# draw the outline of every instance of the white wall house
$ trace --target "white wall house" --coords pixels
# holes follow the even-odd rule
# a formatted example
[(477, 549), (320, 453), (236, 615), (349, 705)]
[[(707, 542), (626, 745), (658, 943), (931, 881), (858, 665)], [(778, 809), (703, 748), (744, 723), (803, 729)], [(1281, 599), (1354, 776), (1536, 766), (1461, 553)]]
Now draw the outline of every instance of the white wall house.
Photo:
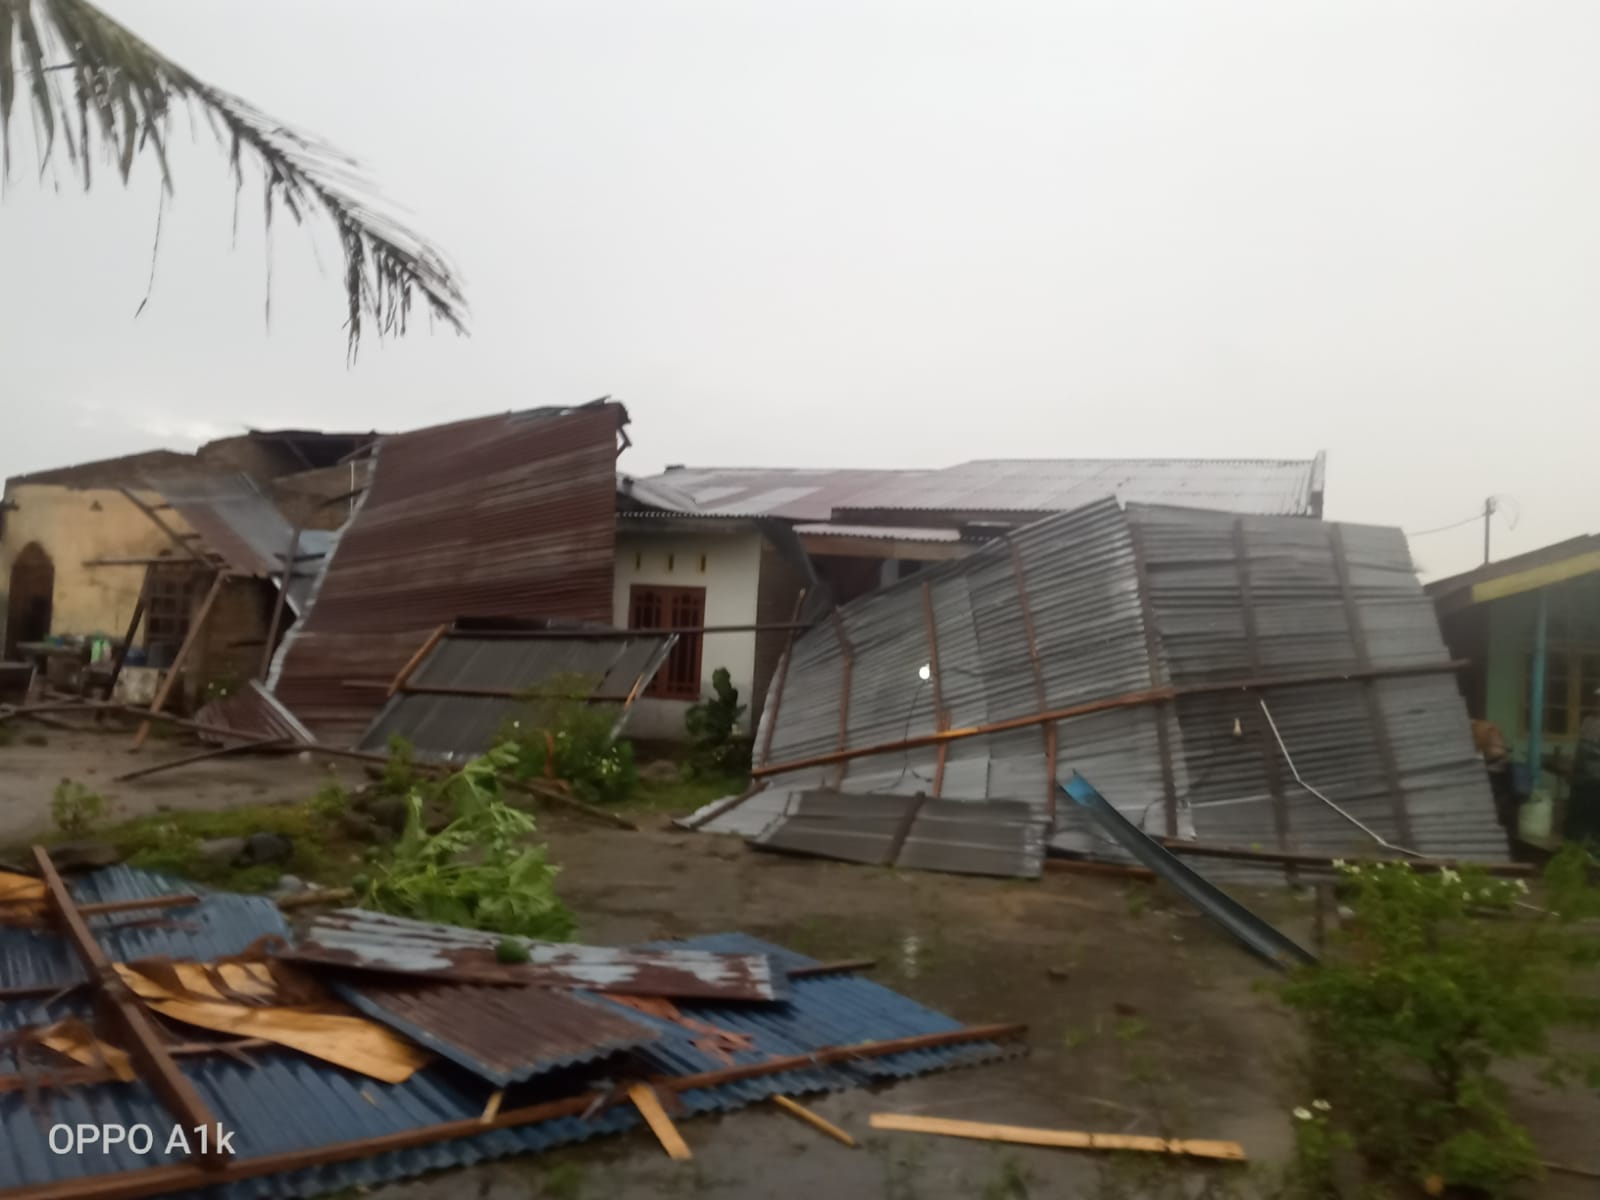
[[(726, 532), (636, 531), (618, 528), (614, 580), (613, 622), (618, 628), (640, 627), (647, 621), (660, 621), (660, 627), (754, 625), (757, 621), (763, 546), (763, 536), (746, 524), (729, 522)], [(727, 668), (744, 704), (751, 704), (755, 684), (756, 636), (755, 632), (684, 636), (646, 694), (636, 703), (629, 724), (630, 737), (672, 739), (683, 736), (685, 711), (697, 699), (710, 693), (712, 673), (719, 667)]]

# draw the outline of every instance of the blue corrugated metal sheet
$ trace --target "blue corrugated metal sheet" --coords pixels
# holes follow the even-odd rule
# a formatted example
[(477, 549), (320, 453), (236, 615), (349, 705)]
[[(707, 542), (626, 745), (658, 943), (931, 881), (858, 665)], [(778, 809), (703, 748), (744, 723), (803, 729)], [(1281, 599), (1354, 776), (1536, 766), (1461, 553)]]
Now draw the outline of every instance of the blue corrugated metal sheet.
[[(252, 1053), (252, 1067), (220, 1055), (181, 1059), (181, 1068), (235, 1137), (236, 1158), (243, 1159), (374, 1137), (479, 1116), (493, 1086), (446, 1062), (428, 1066), (400, 1085), (381, 1083), (289, 1051), (274, 1049)], [(790, 1000), (771, 1004), (680, 1004), (684, 1016), (751, 1037), (757, 1049), (734, 1057), (744, 1063), (831, 1046), (961, 1028), (958, 1022), (880, 986), (851, 975), (793, 979)], [(124, 1149), (81, 1157), (49, 1153), (46, 1132), (56, 1122), (147, 1124), (163, 1135), (171, 1124), (159, 1102), (141, 1083), (51, 1090), (32, 1107), (25, 1092), (0, 1093), (0, 1137), (11, 1152), (0, 1156), (0, 1190), (171, 1163), (158, 1153), (140, 1159)], [(588, 1119), (567, 1118), (207, 1189), (216, 1200), (278, 1200), (397, 1180), (437, 1169), (542, 1150), (633, 1127), (639, 1120), (632, 1107), (615, 1107)], [(101, 935), (115, 957), (157, 953), (206, 958), (239, 951), (262, 935), (286, 932), (280, 913), (262, 898), (210, 893), (195, 908), (171, 910), (172, 921)], [(799, 1071), (683, 1094), (687, 1112), (726, 1111), (776, 1094), (831, 1090), (994, 1059), (1007, 1051), (988, 1043), (941, 1048)], [(20, 983), (72, 982), (78, 973), (56, 935), (0, 928), (0, 966)], [(629, 1015), (659, 1028), (660, 1039), (641, 1051), (633, 1065), (638, 1074), (684, 1074), (718, 1069), (726, 1063), (692, 1043), (703, 1034), (628, 1010)], [(113, 867), (77, 882), (73, 891), (80, 900), (118, 900), (182, 890), (174, 879)], [(787, 970), (813, 961), (743, 935), (727, 934), (658, 945), (726, 953), (769, 954)], [(80, 993), (43, 1010), (39, 1001), (0, 1001), (0, 1027), (11, 1030), (87, 1009)], [(583, 1091), (599, 1082), (579, 1071), (522, 1085), (506, 1096), (504, 1109)]]

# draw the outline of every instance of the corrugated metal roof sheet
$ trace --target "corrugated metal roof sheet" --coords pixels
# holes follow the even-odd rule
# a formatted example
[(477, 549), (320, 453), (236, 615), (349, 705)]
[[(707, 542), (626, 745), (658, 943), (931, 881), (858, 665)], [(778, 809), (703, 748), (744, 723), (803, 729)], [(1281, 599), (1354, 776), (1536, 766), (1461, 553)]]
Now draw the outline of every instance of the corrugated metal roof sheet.
[[(247, 475), (239, 474), (213, 477), (156, 477), (149, 483), (200, 538), (202, 545), (222, 558), (235, 572), (281, 582), (290, 541), (295, 531), (287, 519)], [(302, 533), (296, 545), (296, 559), (288, 591), (288, 604), (296, 614), (303, 612), (314, 582), (322, 570), (324, 558), (311, 556), (324, 554), (332, 542), (329, 534)]]
[(636, 950), (515, 939), (528, 949), (528, 964), (498, 964), (494, 951), (504, 939), (499, 935), (354, 909), (317, 916), (293, 953), (323, 962), (412, 975), (474, 976), (647, 996), (696, 997), (730, 1000), (773, 1000), (784, 995), (785, 982), (762, 955), (727, 955), (688, 950)]
[[(264, 689), (258, 680), (250, 680), (240, 689), (228, 695), (209, 701), (196, 712), (195, 720), (218, 730), (231, 730), (250, 737), (276, 738), (297, 743), (310, 743), (315, 740), (310, 733), (279, 700)], [(221, 741), (219, 736), (209, 732), (202, 735), (206, 740)]]
[[(221, 1054), (180, 1058), (180, 1069), (234, 1136), (236, 1159), (245, 1160), (479, 1118), (495, 1086), (447, 1062), (426, 1067), (401, 1084), (384, 1084), (277, 1047), (252, 1052), (249, 1065)], [(788, 1001), (769, 1005), (680, 1003), (683, 1016), (750, 1037), (751, 1049), (732, 1052), (736, 1062), (753, 1062), (840, 1045), (959, 1029), (960, 1023), (863, 978), (826, 975), (795, 980)], [(0, 1190), (76, 1179), (170, 1163), (159, 1152), (142, 1158), (121, 1145), (105, 1155), (56, 1155), (49, 1151), (45, 1133), (53, 1122), (170, 1127), (165, 1108), (142, 1083), (49, 1089), (40, 1100), (21, 1091), (0, 1093), (0, 1132), (10, 1153), (0, 1156)], [(547, 1149), (634, 1127), (640, 1121), (633, 1108), (619, 1105), (585, 1119), (570, 1117), (229, 1184), (207, 1191), (218, 1200), (282, 1200), (389, 1182), (434, 1170)], [(681, 1093), (686, 1112), (727, 1111), (774, 1095), (838, 1089), (992, 1060), (1008, 1052), (995, 1043), (973, 1043), (908, 1052), (884, 1058), (816, 1067)], [(176, 919), (101, 937), (114, 957), (161, 953), (205, 959), (242, 950), (261, 935), (286, 933), (281, 915), (265, 898), (209, 894), (197, 910), (179, 910)], [(640, 1074), (681, 1074), (718, 1069), (726, 1063), (703, 1045), (703, 1035), (678, 1022), (638, 1014), (597, 997), (595, 1001), (657, 1031), (657, 1039), (637, 1050)], [(75, 963), (59, 936), (0, 927), (0, 965), (7, 983), (69, 983), (78, 979)], [(122, 900), (174, 891), (179, 881), (125, 868), (110, 868), (73, 883), (80, 901)], [(733, 934), (656, 944), (653, 949), (773, 958), (789, 970), (814, 961), (743, 935)], [(69, 996), (44, 1013), (29, 1000), (0, 1004), (0, 1030), (16, 1030), (52, 1016), (88, 1014), (86, 1006)], [(567, 1078), (573, 1095), (600, 1083)]]
[(882, 540), (936, 542), (958, 542), (962, 540), (960, 531), (955, 529), (908, 526), (856, 525), (841, 523), (819, 522), (796, 525), (795, 530), (797, 534), (829, 535)]
[(915, 511), (1010, 514), (1066, 511), (1109, 496), (1127, 503), (1169, 504), (1261, 515), (1319, 515), (1325, 462), (1320, 454), (1314, 458), (1285, 460), (1215, 459), (1089, 459), (977, 460), (937, 470), (840, 470), (680, 468), (646, 479), (628, 480), (622, 490), (641, 504), (674, 511), (691, 511), (706, 515), (769, 515), (797, 521), (864, 526), (896, 526), (892, 513)]
[(606, 624), (611, 617), (616, 495), (615, 460), (618, 433), (628, 418), (621, 404), (599, 403), (571, 410), (497, 415), (384, 438), (376, 446), (372, 482), (341, 538), (305, 617), (287, 636), (269, 680), (272, 690), (321, 739), (349, 744), (362, 734), (385, 701), (387, 686), (434, 629), (463, 617), (564, 618)]
[(838, 506), (835, 515), (848, 521), (852, 510), (940, 510), (964, 512), (1061, 512), (1109, 495), (1127, 503), (1167, 504), (1263, 515), (1314, 515), (1320, 460), (1124, 459), (1042, 459), (1038, 460), (977, 460), (942, 470), (897, 478), (876, 486)]
[(630, 704), (659, 670), (676, 639), (675, 635), (649, 636), (599, 629), (591, 636), (549, 636), (532, 631), (454, 632), (441, 639), (387, 702), (356, 746), (381, 753), (395, 734), (407, 739), (421, 758), (471, 757), (488, 749), (503, 726), (531, 703), (514, 697), (431, 694), (427, 689), (477, 690), (534, 696), (559, 681), (577, 696), (587, 687), (587, 699)]
[(1038, 878), (1044, 855), (1044, 825), (1024, 804), (993, 800), (982, 803), (939, 800), (924, 796), (871, 794), (846, 795), (829, 791), (809, 791), (790, 797), (784, 815), (752, 840), (762, 848), (861, 863), (989, 876)]
[[(796, 639), (781, 703), (769, 696), (757, 745), (772, 721), (772, 765), (1010, 719), (1150, 690), (1260, 677), (1263, 687), (1098, 711), (1055, 723), (1057, 776), (1079, 772), (1141, 829), (1168, 833), (1163, 745), (1169, 748), (1174, 833), (1208, 841), (1334, 854), (1382, 852), (1357, 827), (1297, 785), (1258, 702), (1264, 697), (1290, 757), (1308, 782), (1388, 840), (1437, 857), (1502, 859), (1507, 851), (1454, 681), (1432, 609), (1416, 580), (1403, 536), (1397, 530), (1147, 506), (1120, 507), (1108, 499), (1028, 526), (972, 555), (846, 605), (839, 616), (854, 657), (847, 690), (838, 633), (826, 623)], [(1018, 799), (1052, 827), (1057, 848), (1121, 857), (1121, 852), (1070, 810), (1054, 811), (1046, 725), (947, 742), (942, 797), (953, 800)], [(688, 823), (759, 838), (784, 818), (795, 796), (822, 787), (856, 795), (927, 792), (938, 775), (938, 750), (925, 745), (776, 774), (747, 801), (710, 805)], [(1429, 673), (1355, 681), (1335, 677), (1360, 671), (1364, 660), (1373, 670), (1431, 667)], [(1342, 539), (1350, 596), (1365, 657), (1352, 630), (1334, 547)], [(920, 678), (921, 667), (936, 660), (945, 722), (935, 719), (934, 685)], [(1270, 682), (1308, 674), (1326, 681), (1290, 687)], [(1244, 620), (1246, 585), (1254, 623)], [(1035, 631), (1030, 651), (1024, 607)], [(937, 654), (927, 629), (932, 608)]]
[[(653, 507), (718, 516), (770, 516), (802, 521), (827, 521), (835, 508), (904, 474), (922, 473), (869, 469), (719, 468), (678, 468), (650, 478), (630, 480), (624, 492)], [(684, 509), (681, 498), (692, 500), (692, 507)]]
[(644, 1045), (658, 1037), (657, 1031), (630, 1013), (576, 993), (535, 986), (496, 986), (382, 979), (368, 974), (365, 978), (349, 977), (332, 985), (336, 994), (354, 1007), (479, 1076), (502, 1086), (559, 1068), (599, 1060), (619, 1051)]

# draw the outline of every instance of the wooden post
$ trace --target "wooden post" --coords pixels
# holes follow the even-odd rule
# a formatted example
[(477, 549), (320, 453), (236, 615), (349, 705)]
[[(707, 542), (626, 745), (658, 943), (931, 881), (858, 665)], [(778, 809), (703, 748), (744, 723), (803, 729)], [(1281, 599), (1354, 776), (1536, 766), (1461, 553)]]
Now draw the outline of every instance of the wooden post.
[(151, 587), (151, 569), (147, 566), (142, 580), (141, 586), (131, 618), (114, 660), (105, 698), (109, 702), (114, 701), (114, 691), (130, 649), (144, 616)]
[[(150, 713), (158, 713), (165, 706), (182, 674), (182, 666), (197, 643), (206, 621), (225, 583), (231, 576), (227, 571), (218, 571), (205, 597), (149, 709)], [(146, 720), (140, 725), (131, 748), (136, 751), (140, 749), (149, 736), (151, 724)]]

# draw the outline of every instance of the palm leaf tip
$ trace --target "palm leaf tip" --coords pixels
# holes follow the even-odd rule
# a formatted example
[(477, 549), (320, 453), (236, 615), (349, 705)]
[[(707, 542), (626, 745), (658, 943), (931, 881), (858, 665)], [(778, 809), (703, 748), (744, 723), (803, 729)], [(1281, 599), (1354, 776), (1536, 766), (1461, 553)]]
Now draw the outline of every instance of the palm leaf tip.
[(10, 120), (21, 78), (38, 131), (40, 166), (46, 165), (59, 136), (69, 160), (83, 170), (85, 187), (91, 184), (89, 161), (98, 143), (126, 183), (136, 156), (154, 154), (166, 189), (173, 183), (165, 151), (172, 112), (177, 108), (200, 109), (226, 146), (236, 189), (244, 188), (241, 155), (253, 154), (263, 172), (267, 221), (275, 204), (281, 204), (298, 225), (317, 213), (333, 225), (344, 255), (348, 345), (352, 359), (369, 325), (380, 336), (405, 334), (413, 304), (420, 295), (430, 315), (460, 333), (466, 332), (467, 307), (459, 276), (443, 254), (398, 219), (379, 211), (369, 180), (348, 155), (265, 114), (242, 99), (198, 80), (87, 0), (0, 0), (0, 173), (10, 173)]

